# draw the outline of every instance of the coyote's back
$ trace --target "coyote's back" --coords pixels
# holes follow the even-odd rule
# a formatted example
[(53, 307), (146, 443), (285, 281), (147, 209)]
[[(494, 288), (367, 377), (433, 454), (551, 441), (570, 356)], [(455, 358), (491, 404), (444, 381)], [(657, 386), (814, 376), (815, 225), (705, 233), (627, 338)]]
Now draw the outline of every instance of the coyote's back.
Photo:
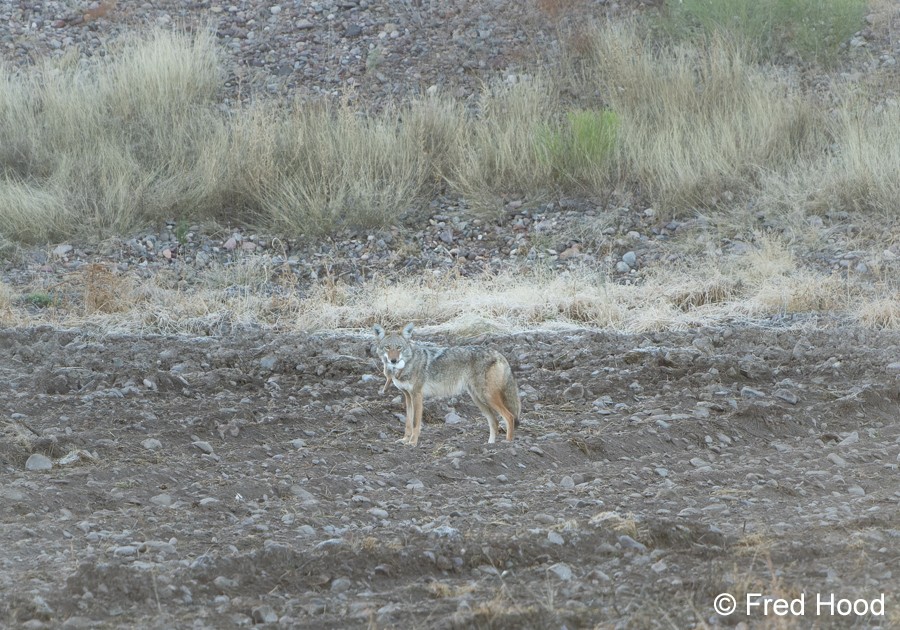
[(387, 334), (379, 324), (374, 327), (378, 340), (377, 351), (383, 363), (386, 380), (382, 393), (391, 383), (403, 392), (406, 405), (406, 429), (402, 443), (417, 445), (420, 432), (424, 397), (442, 398), (467, 392), (475, 403), (488, 419), (490, 432), (489, 443), (495, 442), (500, 419), (506, 423), (506, 440), (512, 440), (521, 410), (516, 381), (506, 357), (494, 350), (475, 346), (441, 348), (416, 344), (411, 338), (413, 324), (408, 324), (400, 333)]

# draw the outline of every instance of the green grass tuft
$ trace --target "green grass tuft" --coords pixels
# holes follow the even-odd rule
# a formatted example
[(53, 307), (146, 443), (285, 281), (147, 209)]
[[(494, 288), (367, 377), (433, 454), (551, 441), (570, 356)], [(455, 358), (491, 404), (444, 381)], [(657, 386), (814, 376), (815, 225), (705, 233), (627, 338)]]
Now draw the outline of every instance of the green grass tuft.
[(555, 176), (564, 188), (571, 183), (590, 186), (604, 180), (613, 155), (619, 126), (619, 119), (615, 112), (608, 110), (576, 110), (568, 113), (564, 124), (558, 129), (547, 128), (543, 134), (537, 149), (551, 165)]
[(40, 293), (37, 292), (31, 293), (22, 296), (22, 300), (25, 304), (42, 309), (48, 308), (57, 304), (57, 300), (51, 295), (47, 293)]

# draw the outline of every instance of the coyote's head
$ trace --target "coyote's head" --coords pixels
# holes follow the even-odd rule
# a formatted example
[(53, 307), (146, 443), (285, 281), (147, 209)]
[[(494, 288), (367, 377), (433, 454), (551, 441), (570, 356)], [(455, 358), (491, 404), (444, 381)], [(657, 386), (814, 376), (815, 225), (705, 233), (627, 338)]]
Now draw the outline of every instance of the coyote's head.
[(387, 334), (382, 326), (376, 324), (373, 328), (377, 337), (377, 352), (385, 367), (392, 372), (398, 372), (402, 370), (411, 354), (411, 333), (413, 329), (413, 324), (409, 323), (398, 333)]

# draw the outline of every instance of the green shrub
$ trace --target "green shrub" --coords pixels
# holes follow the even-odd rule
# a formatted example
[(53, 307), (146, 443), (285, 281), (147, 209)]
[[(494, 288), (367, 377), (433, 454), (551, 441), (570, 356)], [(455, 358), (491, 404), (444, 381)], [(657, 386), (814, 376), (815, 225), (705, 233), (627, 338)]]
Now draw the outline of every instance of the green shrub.
[(34, 292), (36, 293), (30, 293), (22, 297), (23, 302), (35, 308), (48, 308), (57, 304), (58, 300), (48, 293)]
[(571, 183), (586, 185), (596, 184), (605, 174), (615, 146), (619, 120), (615, 112), (608, 110), (578, 110), (567, 113), (566, 123), (556, 129), (545, 127), (537, 147), (543, 158), (552, 166), (555, 175), (564, 187)]
[(714, 32), (724, 32), (767, 62), (795, 52), (803, 60), (828, 64), (835, 61), (840, 45), (861, 28), (867, 4), (864, 0), (668, 0), (666, 17), (662, 26), (671, 34), (681, 39), (707, 36)]

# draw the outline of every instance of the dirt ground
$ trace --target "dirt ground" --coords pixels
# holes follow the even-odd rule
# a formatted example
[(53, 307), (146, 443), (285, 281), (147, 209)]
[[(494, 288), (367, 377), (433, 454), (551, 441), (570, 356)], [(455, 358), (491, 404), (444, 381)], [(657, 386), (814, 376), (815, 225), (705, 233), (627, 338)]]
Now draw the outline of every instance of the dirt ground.
[[(0, 331), (0, 402), (2, 409), (0, 512), (0, 625), (28, 628), (222, 628), (266, 623), (289, 627), (449, 628), (736, 627), (900, 627), (900, 334), (840, 328), (815, 332), (796, 322), (763, 328), (740, 326), (624, 337), (585, 331), (532, 333), (472, 340), (504, 351), (514, 368), (523, 400), (523, 417), (515, 441), (487, 446), (488, 425), (468, 399), (426, 402), (426, 421), (418, 449), (399, 445), (403, 430), (399, 392), (379, 395), (382, 379), (368, 334), (316, 336), (238, 331), (222, 338), (118, 337), (41, 329)], [(729, 616), (717, 615), (712, 604), (720, 592), (735, 596), (739, 609)], [(766, 598), (784, 598), (790, 614), (762, 613)]]

